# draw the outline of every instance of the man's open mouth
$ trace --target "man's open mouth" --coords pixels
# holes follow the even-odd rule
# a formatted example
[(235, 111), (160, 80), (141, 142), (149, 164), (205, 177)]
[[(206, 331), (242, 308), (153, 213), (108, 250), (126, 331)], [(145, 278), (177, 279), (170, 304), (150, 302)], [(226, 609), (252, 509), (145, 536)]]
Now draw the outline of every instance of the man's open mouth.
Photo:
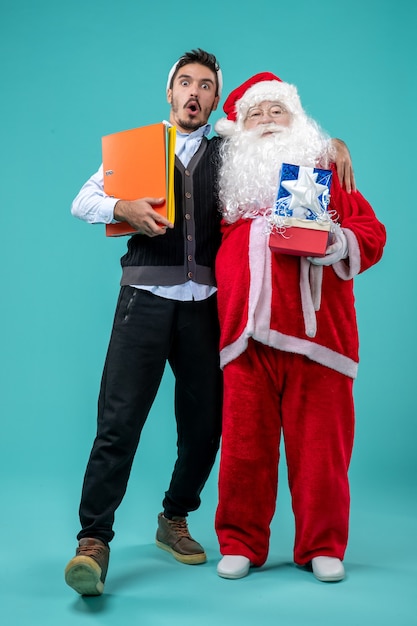
[(194, 100), (187, 102), (185, 106), (185, 109), (192, 114), (194, 114), (200, 111), (200, 107), (198, 102)]

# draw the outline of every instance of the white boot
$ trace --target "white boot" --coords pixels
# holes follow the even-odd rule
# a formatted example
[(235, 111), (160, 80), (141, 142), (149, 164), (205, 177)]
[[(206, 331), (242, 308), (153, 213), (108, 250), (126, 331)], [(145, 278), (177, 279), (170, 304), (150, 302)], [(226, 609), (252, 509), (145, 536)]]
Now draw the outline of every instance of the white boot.
[(334, 582), (343, 580), (345, 576), (345, 572), (343, 564), (338, 558), (322, 556), (312, 558), (312, 567), (313, 573), (317, 579), (323, 582)]
[(217, 568), (217, 572), (219, 576), (224, 578), (231, 579), (238, 579), (244, 577), (248, 574), (250, 566), (250, 561), (247, 557), (236, 555), (225, 555), (218, 564)]

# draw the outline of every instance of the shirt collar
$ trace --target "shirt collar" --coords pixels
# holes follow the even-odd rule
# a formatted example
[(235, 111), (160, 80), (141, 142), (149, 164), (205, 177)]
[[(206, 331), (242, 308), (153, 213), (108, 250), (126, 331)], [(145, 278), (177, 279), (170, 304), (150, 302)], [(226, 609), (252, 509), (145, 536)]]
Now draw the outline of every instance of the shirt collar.
[[(184, 133), (180, 132), (177, 128), (177, 134), (185, 138), (196, 138), (206, 136), (210, 133), (212, 129), (212, 125), (209, 123), (207, 123), (194, 131), (190, 133)], [(163, 123), (170, 127), (174, 126), (169, 122), (163, 119)]]

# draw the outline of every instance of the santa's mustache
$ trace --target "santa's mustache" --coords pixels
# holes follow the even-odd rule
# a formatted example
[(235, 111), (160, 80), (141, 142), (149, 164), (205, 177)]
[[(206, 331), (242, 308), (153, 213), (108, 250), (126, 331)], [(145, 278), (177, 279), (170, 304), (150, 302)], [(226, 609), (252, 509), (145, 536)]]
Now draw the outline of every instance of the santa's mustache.
[(264, 124), (259, 125), (254, 128), (247, 131), (248, 135), (256, 137), (260, 137), (266, 133), (283, 133), (288, 130), (288, 127), (278, 125), (274, 123), (270, 123)]

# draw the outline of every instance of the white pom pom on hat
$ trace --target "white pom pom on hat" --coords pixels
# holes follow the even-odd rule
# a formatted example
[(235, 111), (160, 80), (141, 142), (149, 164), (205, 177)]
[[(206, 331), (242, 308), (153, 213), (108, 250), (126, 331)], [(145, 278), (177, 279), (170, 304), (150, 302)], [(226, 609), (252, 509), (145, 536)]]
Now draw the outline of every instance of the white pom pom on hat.
[(302, 111), (301, 103), (295, 86), (282, 81), (279, 77), (269, 72), (261, 72), (251, 77), (230, 93), (223, 106), (223, 109), (227, 116), (218, 120), (215, 125), (215, 129), (218, 134), (222, 136), (229, 136), (233, 135), (235, 131), (242, 128), (248, 109), (264, 101), (279, 101), (292, 113), (297, 113)]

